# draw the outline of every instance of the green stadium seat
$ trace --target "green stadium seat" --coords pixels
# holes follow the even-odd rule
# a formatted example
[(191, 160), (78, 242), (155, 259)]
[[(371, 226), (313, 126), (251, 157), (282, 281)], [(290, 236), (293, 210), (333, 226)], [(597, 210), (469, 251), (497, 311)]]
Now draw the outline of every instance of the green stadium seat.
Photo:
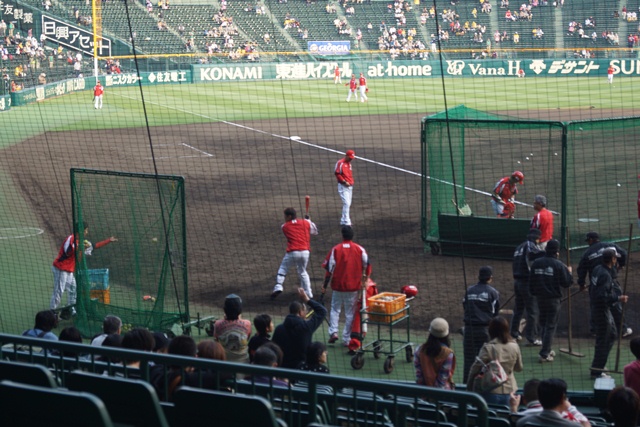
[[(208, 427), (214, 425), (218, 427), (286, 427), (286, 423), (277, 419), (270, 402), (262, 397), (198, 389), (187, 387), (180, 387), (175, 393), (174, 399), (175, 403), (175, 427)], [(224, 408), (224, 410), (212, 411), (211, 408)]]
[(0, 411), (3, 425), (14, 426), (81, 427), (112, 427), (113, 425), (104, 403), (94, 395), (87, 393), (81, 393), (35, 386), (7, 381), (1, 381), (0, 386)]
[(66, 386), (73, 391), (82, 391), (94, 394), (104, 402), (111, 418), (115, 422), (131, 426), (146, 427), (165, 427), (169, 426), (155, 391), (148, 383), (140, 380), (135, 380), (91, 374), (75, 370), (66, 377)]
[(39, 365), (16, 362), (0, 361), (0, 381), (4, 380), (8, 380), (20, 383), (42, 387), (53, 388), (59, 387), (57, 381), (53, 374), (46, 367)]

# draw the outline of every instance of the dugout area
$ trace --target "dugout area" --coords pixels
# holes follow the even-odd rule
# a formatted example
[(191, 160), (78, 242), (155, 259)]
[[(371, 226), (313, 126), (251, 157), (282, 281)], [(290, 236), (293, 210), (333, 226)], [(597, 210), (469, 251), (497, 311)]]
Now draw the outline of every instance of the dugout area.
[[(629, 225), (637, 222), (638, 168), (639, 148), (636, 142), (640, 131), (640, 117), (625, 117), (579, 121), (556, 121), (523, 119), (479, 111), (461, 105), (424, 118), (421, 127), (422, 184), (421, 229), (422, 240), (434, 253), (511, 260), (514, 247), (525, 240), (530, 220), (535, 212), (532, 207), (534, 197), (539, 194), (546, 196), (548, 209), (554, 213), (554, 238), (560, 240), (562, 247), (580, 251), (586, 247), (584, 236), (588, 231), (597, 230), (604, 241), (627, 242), (629, 235)], [(497, 181), (517, 170), (525, 174), (524, 185), (519, 186), (515, 220), (496, 219), (490, 203), (490, 194)], [(633, 249), (638, 249), (638, 229), (633, 232)]]

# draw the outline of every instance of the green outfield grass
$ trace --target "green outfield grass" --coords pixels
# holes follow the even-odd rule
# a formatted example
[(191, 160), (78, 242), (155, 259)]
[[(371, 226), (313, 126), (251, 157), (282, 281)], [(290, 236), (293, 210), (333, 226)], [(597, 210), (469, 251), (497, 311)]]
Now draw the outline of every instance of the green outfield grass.
[[(572, 109), (624, 109), (633, 114), (635, 85), (640, 83), (640, 78), (617, 78), (614, 85), (607, 85), (605, 77), (581, 78), (445, 78), (445, 87), (439, 78), (370, 80), (369, 103), (345, 103), (347, 87), (325, 80), (246, 82), (232, 82), (155, 86), (143, 86), (147, 117), (151, 126), (197, 123), (222, 120), (233, 121), (295, 117), (356, 116), (386, 114), (427, 113), (444, 110), (445, 94), (448, 108), (462, 103), (476, 109), (492, 111), (506, 111)], [(107, 88), (104, 98), (104, 109), (100, 111), (93, 110), (91, 92), (87, 91), (11, 109), (2, 115), (5, 123), (11, 124), (0, 129), (0, 145), (13, 144), (46, 131), (102, 129), (145, 126), (146, 122), (139, 87)], [(541, 113), (541, 117), (553, 119), (553, 113)]]

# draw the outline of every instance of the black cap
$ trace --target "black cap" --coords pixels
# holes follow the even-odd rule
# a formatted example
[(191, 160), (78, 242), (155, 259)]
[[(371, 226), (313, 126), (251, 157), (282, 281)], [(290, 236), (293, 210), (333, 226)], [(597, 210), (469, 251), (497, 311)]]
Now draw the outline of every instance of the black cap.
[(527, 237), (530, 240), (534, 241), (540, 238), (541, 236), (541, 232), (539, 229), (533, 228), (529, 230)]
[(614, 247), (609, 247), (603, 250), (602, 257), (604, 262), (609, 262), (615, 258), (620, 258), (621, 256)]
[(586, 240), (584, 241), (595, 240), (599, 240), (599, 235), (597, 232), (591, 231), (586, 234)]
[(548, 254), (553, 254), (558, 253), (560, 249), (560, 245), (559, 241), (558, 241), (554, 239), (548, 241), (544, 251)]
[(484, 282), (488, 281), (493, 275), (493, 272), (492, 267), (488, 266), (484, 266), (480, 268), (479, 275), (478, 277), (479, 281)]

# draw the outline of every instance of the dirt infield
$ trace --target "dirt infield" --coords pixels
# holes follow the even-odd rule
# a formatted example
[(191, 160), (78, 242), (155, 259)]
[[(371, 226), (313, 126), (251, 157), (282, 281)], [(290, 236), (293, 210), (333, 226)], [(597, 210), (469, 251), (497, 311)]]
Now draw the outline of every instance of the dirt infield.
[[(466, 284), (473, 284), (480, 266), (490, 264), (494, 266), (495, 284), (505, 300), (512, 295), (511, 263), (435, 256), (425, 249), (420, 237), (421, 184), (420, 179), (420, 121), (423, 115), (314, 118), (245, 122), (238, 124), (216, 123), (151, 128), (151, 137), (158, 173), (183, 175), (186, 179), (190, 299), (204, 305), (220, 308), (224, 296), (232, 292), (240, 294), (245, 302), (245, 311), (285, 314), (289, 302), (294, 298), (295, 272), (291, 271), (285, 284), (285, 292), (275, 303), (268, 300), (286, 244), (280, 230), (283, 209), (288, 206), (303, 208), (305, 194), (311, 195), (311, 214), (321, 233), (312, 239), (312, 253), (309, 269), (313, 288), (319, 290), (324, 274), (319, 265), (329, 249), (340, 241), (339, 217), (341, 207), (332, 170), (340, 155), (330, 150), (354, 149), (360, 159), (353, 161), (356, 181), (352, 214), (357, 241), (366, 248), (373, 261), (373, 277), (381, 291), (398, 292), (402, 285), (412, 283), (419, 287), (420, 293), (413, 305), (414, 326), (424, 328), (435, 315), (448, 318), (454, 330), (461, 326), (461, 302)], [(40, 218), (41, 225), (56, 247), (70, 231), (71, 204), (69, 188), (69, 168), (74, 167), (153, 173), (155, 169), (146, 129), (116, 129), (107, 131), (51, 132), (26, 141), (4, 151), (5, 161), (15, 182)], [(587, 297), (579, 296), (573, 305), (576, 314), (588, 309)], [(478, 161), (476, 167), (486, 174), (496, 174), (494, 165)], [(278, 137), (297, 135), (312, 146)], [(587, 335), (583, 323), (575, 333)], [(634, 276), (632, 290), (638, 284)], [(524, 210), (522, 216), (533, 214)], [(392, 169), (380, 163), (402, 169)]]

